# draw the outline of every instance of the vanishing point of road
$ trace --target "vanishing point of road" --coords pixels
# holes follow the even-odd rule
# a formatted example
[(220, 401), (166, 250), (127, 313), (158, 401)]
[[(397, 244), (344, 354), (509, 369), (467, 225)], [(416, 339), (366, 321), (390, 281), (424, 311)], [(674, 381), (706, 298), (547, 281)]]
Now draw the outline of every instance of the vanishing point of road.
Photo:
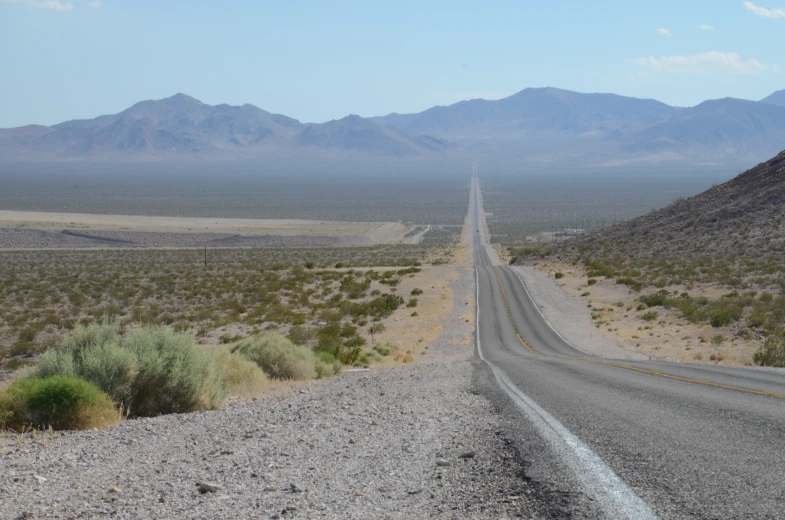
[(477, 284), (477, 354), (485, 363), (483, 390), (502, 408), (515, 433), (517, 447), (527, 466), (526, 476), (546, 489), (546, 496), (562, 503), (565, 516), (619, 519), (626, 518), (709, 518), (714, 519), (785, 518), (785, 376), (782, 372), (657, 361), (614, 360), (591, 355), (563, 339), (545, 319), (513, 267), (492, 264), (483, 232), (478, 177), (472, 178), (472, 241)]

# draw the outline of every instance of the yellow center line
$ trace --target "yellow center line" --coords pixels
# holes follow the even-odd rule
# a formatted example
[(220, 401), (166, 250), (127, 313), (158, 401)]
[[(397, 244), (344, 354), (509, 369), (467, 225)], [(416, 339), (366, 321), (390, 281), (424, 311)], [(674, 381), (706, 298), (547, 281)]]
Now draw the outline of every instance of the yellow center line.
[(545, 354), (534, 349), (524, 340), (518, 331), (512, 319), (507, 296), (502, 280), (496, 267), (493, 267), (495, 273), (502, 293), (507, 313), (508, 319), (512, 328), (521, 344), (533, 353), (538, 355), (588, 363), (606, 365), (644, 373), (661, 377), (682, 381), (725, 389), (753, 394), (785, 399), (785, 394), (760, 390), (757, 390), (718, 383), (705, 380), (678, 376), (658, 371), (641, 368), (626, 364), (608, 361), (593, 360), (589, 359), (548, 354)]

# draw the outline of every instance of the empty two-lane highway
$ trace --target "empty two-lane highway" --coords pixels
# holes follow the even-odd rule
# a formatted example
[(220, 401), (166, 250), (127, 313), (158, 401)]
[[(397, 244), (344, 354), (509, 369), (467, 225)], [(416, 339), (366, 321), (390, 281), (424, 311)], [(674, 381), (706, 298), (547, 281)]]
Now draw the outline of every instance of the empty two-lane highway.
[(479, 200), (479, 180), (473, 178), (473, 244), (477, 283), (477, 353), (489, 368), (488, 372), (528, 434), (517, 439), (521, 446), (534, 441), (545, 447), (540, 455), (524, 449), (534, 474), (548, 481), (549, 465), (558, 464), (560, 473), (570, 477), (559, 481), (556, 491), (587, 498), (592, 515), (617, 518), (785, 518), (785, 373), (759, 370), (646, 361), (615, 360), (596, 357), (565, 341), (545, 320), (512, 267), (493, 265), (482, 232), (484, 227)]

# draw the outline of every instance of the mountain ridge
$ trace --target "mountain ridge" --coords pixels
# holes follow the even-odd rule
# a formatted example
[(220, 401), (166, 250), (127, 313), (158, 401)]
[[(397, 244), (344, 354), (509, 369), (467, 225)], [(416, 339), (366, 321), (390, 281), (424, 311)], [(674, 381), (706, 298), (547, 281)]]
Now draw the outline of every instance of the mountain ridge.
[(321, 123), (306, 123), (250, 105), (209, 105), (182, 93), (159, 100), (143, 100), (116, 114), (67, 121), (51, 126), (32, 125), (0, 130), (0, 160), (36, 160), (211, 158), (262, 158), (275, 154), (282, 157), (297, 155), (364, 155), (396, 158), (441, 157), (507, 160), (537, 165), (559, 164), (619, 166), (637, 164), (740, 164), (756, 162), (785, 148), (785, 103), (785, 91), (777, 92), (759, 102), (729, 98), (706, 101), (694, 107), (676, 108), (652, 99), (641, 99), (603, 93), (585, 94), (551, 87), (528, 88), (500, 100), (472, 99), (411, 114), (393, 114), (365, 118), (355, 115)]
[(760, 101), (763, 103), (773, 104), (781, 106), (785, 106), (785, 89), (775, 92)]

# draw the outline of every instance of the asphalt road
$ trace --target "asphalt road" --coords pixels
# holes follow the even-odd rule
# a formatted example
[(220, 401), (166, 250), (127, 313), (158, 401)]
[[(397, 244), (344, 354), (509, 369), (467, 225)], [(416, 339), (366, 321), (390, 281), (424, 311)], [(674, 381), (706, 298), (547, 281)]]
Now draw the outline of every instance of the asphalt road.
[(517, 430), (518, 449), (529, 465), (528, 477), (548, 490), (544, 497), (560, 501), (564, 516), (620, 518), (785, 518), (785, 374), (759, 370), (649, 361), (612, 360), (593, 356), (564, 341), (542, 316), (512, 268), (492, 265), (482, 234), (477, 195), (480, 186), (475, 183), (473, 245), (477, 280), (478, 354), (487, 364), (489, 387)]

